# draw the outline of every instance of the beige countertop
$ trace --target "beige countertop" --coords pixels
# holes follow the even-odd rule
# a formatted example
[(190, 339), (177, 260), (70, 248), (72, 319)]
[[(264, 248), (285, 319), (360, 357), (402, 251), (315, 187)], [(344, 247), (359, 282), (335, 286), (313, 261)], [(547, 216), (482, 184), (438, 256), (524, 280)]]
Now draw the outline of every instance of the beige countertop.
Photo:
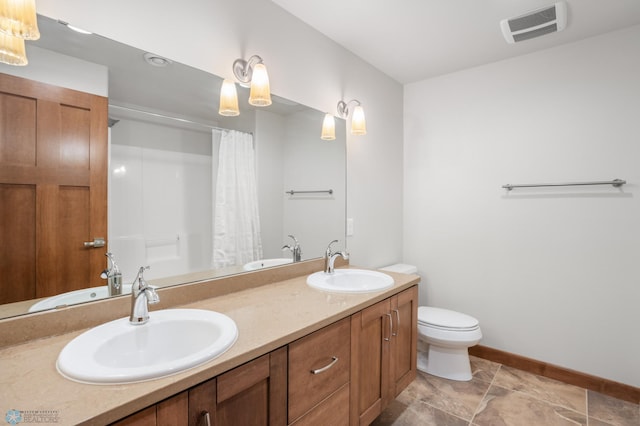
[(213, 310), (226, 314), (236, 322), (239, 334), (237, 342), (223, 355), (202, 365), (168, 377), (139, 383), (123, 385), (93, 385), (77, 383), (63, 378), (56, 370), (55, 364), (58, 354), (65, 345), (84, 330), (76, 331), (6, 347), (0, 350), (0, 414), (4, 415), (10, 410), (30, 411), (39, 413), (52, 412), (57, 415), (57, 425), (88, 424), (106, 424), (124, 417), (282, 346), (418, 283), (420, 277), (388, 272), (395, 280), (394, 286), (386, 291), (363, 294), (349, 294), (327, 293), (309, 287), (306, 283), (306, 275), (222, 295), (187, 304), (179, 307)]

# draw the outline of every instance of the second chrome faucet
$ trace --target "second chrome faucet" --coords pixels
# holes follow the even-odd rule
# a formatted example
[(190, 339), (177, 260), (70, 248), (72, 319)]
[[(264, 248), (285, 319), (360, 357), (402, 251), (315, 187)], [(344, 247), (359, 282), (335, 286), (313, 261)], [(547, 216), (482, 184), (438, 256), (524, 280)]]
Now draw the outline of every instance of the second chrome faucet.
[(336, 257), (341, 257), (345, 260), (349, 260), (349, 255), (346, 251), (342, 251), (332, 252), (331, 248), (332, 244), (337, 243), (339, 240), (333, 240), (327, 247), (324, 258), (325, 264), (324, 272), (328, 274), (334, 274), (334, 265)]

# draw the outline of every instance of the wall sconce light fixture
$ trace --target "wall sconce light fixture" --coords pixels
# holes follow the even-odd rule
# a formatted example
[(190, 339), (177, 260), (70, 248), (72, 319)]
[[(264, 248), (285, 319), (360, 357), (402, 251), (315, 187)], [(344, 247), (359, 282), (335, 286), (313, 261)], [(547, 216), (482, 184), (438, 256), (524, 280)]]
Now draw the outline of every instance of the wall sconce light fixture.
[(249, 104), (256, 106), (268, 106), (272, 103), (271, 99), (269, 79), (266, 68), (261, 57), (257, 55), (249, 57), (249, 60), (237, 59), (233, 65), (233, 71), (236, 78), (242, 83), (250, 83), (250, 89)]
[(329, 113), (326, 113), (323, 121), (321, 135), (321, 140), (335, 140), (335, 120), (334, 116)]
[(8, 35), (27, 40), (36, 40), (40, 38), (40, 34), (38, 29), (37, 22), (36, 9), (35, 0), (0, 0), (0, 31)]
[(219, 114), (223, 116), (238, 116), (240, 112), (239, 112), (237, 92), (235, 83), (229, 80), (225, 79), (222, 84), (220, 92), (219, 110)]
[(352, 116), (351, 129), (351, 134), (356, 135), (366, 135), (366, 122), (364, 112), (362, 107), (360, 101), (354, 99), (346, 103), (342, 100), (338, 102), (337, 107), (338, 115), (343, 118), (347, 118), (349, 114), (349, 104), (355, 103), (356, 105), (353, 110)]
[(23, 66), (28, 63), (25, 51), (25, 45), (24, 40), (36, 40), (40, 38), (40, 34), (37, 25), (37, 18), (36, 13), (35, 0), (0, 0), (0, 61), (7, 64)]
[(24, 39), (18, 37), (14, 37), (0, 32), (0, 62), (11, 65), (22, 66), (27, 65), (28, 61), (26, 56)]

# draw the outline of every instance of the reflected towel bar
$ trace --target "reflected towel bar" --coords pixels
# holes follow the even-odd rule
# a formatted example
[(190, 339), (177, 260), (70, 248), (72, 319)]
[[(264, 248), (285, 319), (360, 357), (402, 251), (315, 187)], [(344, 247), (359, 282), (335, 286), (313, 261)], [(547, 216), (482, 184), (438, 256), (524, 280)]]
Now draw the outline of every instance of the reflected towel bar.
[(601, 185), (611, 185), (615, 187), (620, 187), (628, 182), (625, 181), (627, 180), (615, 179), (611, 181), (602, 181), (584, 182), (562, 183), (554, 183), (532, 184), (506, 184), (501, 187), (510, 191), (514, 188), (533, 187), (545, 187), (568, 186), (578, 186)]
[(319, 190), (299, 191), (295, 191), (293, 190), (287, 191), (284, 193), (291, 195), (300, 194), (319, 193), (324, 193), (333, 194), (333, 190), (331, 189), (327, 190)]

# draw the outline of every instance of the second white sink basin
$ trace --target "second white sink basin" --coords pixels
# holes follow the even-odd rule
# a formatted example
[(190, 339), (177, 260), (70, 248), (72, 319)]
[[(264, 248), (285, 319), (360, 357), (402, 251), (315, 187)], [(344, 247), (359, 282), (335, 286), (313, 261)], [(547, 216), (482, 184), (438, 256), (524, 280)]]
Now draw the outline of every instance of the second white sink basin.
[(196, 366), (221, 355), (235, 343), (238, 334), (235, 322), (227, 316), (217, 312), (195, 309), (169, 309), (151, 312), (149, 322), (142, 325), (130, 325), (128, 317), (109, 322), (93, 328), (78, 336), (66, 345), (58, 356), (57, 369), (64, 376), (75, 381), (96, 384), (122, 384), (158, 378), (177, 373)]
[[(69, 305), (103, 299), (109, 297), (108, 288), (105, 284), (104, 286), (94, 287), (72, 291), (49, 297), (33, 304), (28, 311), (31, 312), (55, 308), (59, 306)], [(123, 284), (123, 289), (122, 294), (129, 294), (131, 291), (132, 284)]]
[(292, 263), (292, 258), (272, 258), (270, 259), (263, 259), (250, 262), (243, 265), (243, 270), (250, 271), (269, 267), (278, 266), (286, 264)]
[(328, 274), (323, 271), (314, 273), (308, 276), (307, 282), (310, 286), (324, 291), (344, 293), (363, 293), (379, 291), (390, 287), (394, 285), (394, 281), (392, 277), (386, 274), (376, 271), (356, 269), (335, 269), (333, 274)]

